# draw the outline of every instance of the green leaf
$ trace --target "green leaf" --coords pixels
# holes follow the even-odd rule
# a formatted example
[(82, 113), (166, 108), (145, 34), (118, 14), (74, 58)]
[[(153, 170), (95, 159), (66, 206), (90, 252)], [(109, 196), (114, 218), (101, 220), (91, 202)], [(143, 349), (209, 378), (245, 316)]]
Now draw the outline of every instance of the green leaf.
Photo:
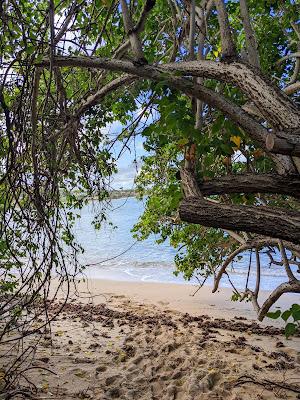
[(295, 334), (297, 328), (296, 324), (292, 323), (288, 323), (285, 328), (285, 335), (287, 339), (291, 336)]
[(300, 321), (300, 310), (296, 311), (292, 313), (292, 318), (293, 316), (294, 321)]
[(280, 317), (281, 313), (281, 312), (282, 311), (278, 310), (274, 312), (271, 312), (267, 313), (267, 317), (274, 319), (278, 319)]
[(291, 316), (292, 312), (291, 310), (287, 310), (283, 312), (281, 316), (281, 317), (284, 321), (288, 321), (286, 320)]
[(293, 304), (291, 307), (291, 312), (294, 313), (295, 312), (300, 311), (300, 305), (298, 304)]

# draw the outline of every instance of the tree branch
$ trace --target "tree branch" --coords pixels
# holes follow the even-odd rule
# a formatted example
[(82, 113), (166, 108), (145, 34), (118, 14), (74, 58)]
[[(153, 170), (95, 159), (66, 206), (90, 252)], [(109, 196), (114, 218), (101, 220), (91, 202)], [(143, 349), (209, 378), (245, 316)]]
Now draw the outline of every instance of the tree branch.
[[(268, 131), (253, 118), (239, 107), (220, 94), (213, 91), (199, 84), (195, 84), (191, 81), (187, 79), (175, 76), (171, 73), (180, 68), (175, 67), (177, 63), (161, 65), (158, 67), (147, 65), (136, 65), (129, 61), (117, 60), (111, 60), (104, 58), (76, 57), (66, 57), (56, 56), (54, 59), (54, 66), (63, 67), (67, 66), (76, 67), (102, 69), (123, 72), (141, 77), (147, 79), (151, 79), (157, 81), (163, 81), (186, 94), (196, 97), (212, 106), (217, 108), (248, 132), (253, 139), (257, 141), (265, 149), (265, 141)], [(36, 65), (47, 67), (49, 66), (49, 60), (44, 60)], [(196, 63), (201, 64), (208, 61), (193, 61), (192, 64)], [(170, 74), (166, 74), (169, 70)]]
[(248, 174), (234, 175), (235, 176), (229, 175), (220, 177), (220, 178), (198, 183), (201, 191), (204, 196), (211, 195), (238, 193), (270, 193), (288, 195), (300, 199), (300, 179), (299, 175), (291, 175), (285, 176), (273, 174), (260, 174), (246, 173)]
[[(245, 130), (263, 149), (267, 150), (266, 145), (266, 137), (269, 131), (246, 112), (223, 96), (202, 85), (193, 83), (190, 79), (174, 76), (174, 71), (186, 71), (188, 74), (196, 76), (205, 76), (204, 71), (209, 72), (208, 76), (214, 75), (211, 71), (218, 71), (217, 75), (220, 77), (220, 72), (224, 66), (224, 72), (228, 71), (228, 64), (201, 60), (160, 65), (158, 67), (147, 65), (137, 65), (129, 61), (102, 58), (88, 57), (62, 57), (56, 56), (53, 61), (54, 65), (60, 67), (69, 66), (110, 70), (123, 72), (141, 77), (147, 79), (166, 82), (169, 86), (181, 91), (187, 95), (192, 96), (201, 100), (213, 107), (217, 108)], [(275, 114), (277, 119), (280, 112), (281, 96), (277, 97), (267, 96), (260, 96), (262, 87), (258, 87), (255, 91), (259, 96), (264, 106), (268, 105), (276, 110)], [(291, 173), (295, 172), (294, 165), (288, 157), (276, 156), (274, 160), (278, 166), (279, 173)], [(291, 112), (291, 108), (287, 109), (282, 106), (281, 123), (286, 115), (293, 121), (293, 125), (297, 123), (297, 114)], [(243, 75), (246, 81), (249, 77), (249, 68), (241, 64), (234, 63), (236, 70), (243, 69)], [(253, 81), (251, 80), (250, 86), (264, 84), (260, 80), (256, 81), (253, 73)], [(49, 66), (50, 61), (46, 59), (35, 65), (42, 66)], [(291, 106), (290, 102), (288, 98), (287, 105)], [(227, 79), (225, 73), (223, 79)], [(300, 124), (300, 114), (299, 116), (299, 126)], [(274, 89), (270, 87), (271, 92)]]
[(291, 282), (296, 281), (296, 279), (290, 267), (289, 262), (287, 258), (285, 249), (281, 240), (278, 241), (279, 245), (279, 248), (281, 253), (283, 264), (285, 268), (286, 273), (288, 277), (290, 283)]
[(259, 57), (257, 49), (257, 45), (254, 32), (250, 21), (249, 11), (248, 9), (247, 0), (240, 0), (240, 8), (246, 40), (246, 45), (248, 56), (248, 62), (255, 67), (259, 68), (260, 66), (259, 61)]
[(95, 93), (88, 96), (86, 100), (79, 106), (75, 113), (75, 117), (78, 118), (84, 114), (88, 109), (97, 104), (108, 94), (114, 91), (123, 86), (130, 84), (138, 79), (138, 77), (131, 75), (125, 75), (120, 77), (119, 77), (108, 83), (100, 89)]
[[(228, 256), (222, 265), (214, 279), (214, 286), (212, 291), (213, 293), (217, 291), (219, 286), (220, 281), (228, 266), (233, 261), (235, 257), (241, 253), (254, 248), (258, 251), (263, 248), (269, 246), (278, 246), (278, 240), (271, 238), (259, 238), (245, 243), (240, 246)], [(300, 252), (300, 247), (290, 242), (284, 241), (283, 244), (284, 247), (296, 253)]]
[(236, 55), (236, 50), (235, 45), (233, 40), (230, 26), (226, 9), (225, 5), (223, 0), (215, 0), (215, 4), (217, 9), (218, 19), (220, 30), (222, 46), (222, 58), (225, 59), (232, 59), (237, 56)]
[(146, 61), (143, 52), (142, 45), (137, 33), (134, 29), (134, 26), (131, 18), (129, 12), (126, 0), (120, 0), (121, 5), (124, 24), (126, 34), (128, 35), (133, 53), (137, 62), (140, 62), (145, 63)]
[(55, 35), (54, 40), (54, 45), (57, 45), (58, 43), (66, 32), (70, 23), (71, 20), (77, 10), (78, 10), (80, 6), (81, 5), (76, 2), (78, 1), (74, 1), (67, 16), (65, 20), (61, 26), (59, 32)]
[[(296, 81), (298, 82), (295, 82), (284, 88), (283, 91), (288, 95), (294, 94), (295, 93), (300, 90), (300, 81)], [(300, 58), (299, 60), (299, 66), (300, 64)]]
[(112, 81), (108, 83), (100, 89), (95, 93), (90, 95), (84, 100), (81, 103), (75, 111), (69, 121), (65, 124), (63, 128), (49, 136), (48, 139), (54, 140), (57, 136), (74, 129), (74, 122), (80, 118), (86, 112), (92, 107), (99, 103), (103, 99), (110, 93), (115, 91), (121, 87), (128, 85), (134, 82), (138, 77), (131, 75), (126, 75), (119, 77)]
[(190, 60), (194, 60), (195, 58), (195, 49), (194, 51), (195, 45), (195, 0), (191, 0), (190, 5), (190, 21), (189, 40), (189, 58)]
[(241, 206), (224, 204), (212, 203), (197, 197), (191, 197), (182, 201), (179, 208), (179, 214), (182, 221), (198, 224), (210, 227), (255, 233), (267, 236), (291, 241), (296, 244), (300, 244), (300, 213), (295, 211), (261, 206)]
[(300, 293), (300, 282), (298, 281), (292, 281), (294, 282), (289, 282), (283, 283), (276, 288), (262, 305), (258, 314), (258, 321), (262, 321), (274, 303), (285, 293)]
[(261, 269), (260, 258), (259, 252), (257, 248), (255, 248), (256, 260), (256, 284), (255, 289), (253, 294), (254, 294), (256, 301), (257, 301), (258, 296), (260, 288), (261, 273)]
[[(139, 20), (135, 26), (134, 25), (133, 32), (137, 35), (141, 32), (143, 31), (148, 15), (154, 6), (156, 2), (156, 0), (146, 0), (143, 10), (139, 19)], [(130, 46), (130, 41), (128, 38), (115, 52), (115, 53), (112, 58), (122, 58), (122, 57), (126, 52)]]
[(195, 175), (194, 175), (193, 171), (191, 171), (185, 168), (182, 168), (180, 172), (184, 194), (186, 198), (195, 197), (203, 198), (202, 194), (196, 181)]
[(160, 65), (159, 67), (166, 70), (170, 70), (180, 72), (184, 75), (199, 76), (215, 79), (235, 85), (241, 89), (255, 105), (265, 120), (278, 130), (293, 129), (298, 129), (300, 122), (300, 115), (299, 108), (281, 91), (275, 86), (266, 80), (258, 71), (253, 69), (250, 65), (246, 65), (239, 62), (234, 62), (228, 63), (205, 60), (199, 61), (197, 60)]
[(268, 133), (266, 140), (266, 147), (277, 152), (281, 154), (286, 154), (290, 153), (293, 155), (298, 155), (300, 150), (300, 129), (295, 131), (294, 135), (292, 131), (281, 132), (277, 132), (276, 135), (273, 133)]

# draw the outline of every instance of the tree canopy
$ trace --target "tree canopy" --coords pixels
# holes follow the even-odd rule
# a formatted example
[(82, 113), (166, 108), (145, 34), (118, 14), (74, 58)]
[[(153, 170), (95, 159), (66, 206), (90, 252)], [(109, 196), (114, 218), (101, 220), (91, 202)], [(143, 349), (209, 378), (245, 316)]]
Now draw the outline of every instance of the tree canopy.
[[(116, 170), (116, 160), (111, 150), (119, 141), (124, 152), (138, 135), (142, 136), (147, 154), (136, 182), (139, 195), (147, 198), (145, 211), (134, 228), (135, 235), (141, 239), (158, 232), (162, 241), (170, 238), (171, 244), (178, 248), (176, 259), (177, 273), (183, 273), (187, 280), (194, 274), (205, 279), (212, 274), (215, 292), (232, 259), (249, 250), (256, 254), (256, 288), (234, 289), (234, 299), (251, 299), (261, 321), (282, 294), (289, 292), (300, 293), (299, 271), (300, 259), (300, 139), (299, 82), (300, 52), (299, 4), (294, 1), (227, 0), (120, 0), (45, 1), (13, 0), (1, 2), (1, 82), (0, 86), (1, 124), (0, 148), (1, 232), (1, 293), (10, 295), (0, 312), (11, 319), (1, 336), (13, 328), (13, 322), (43, 290), (46, 297), (53, 272), (66, 281), (81, 269), (76, 257), (81, 248), (74, 240), (72, 225), (78, 208), (95, 195), (102, 205), (95, 222), (97, 227), (105, 217), (105, 202), (108, 197), (110, 178)], [(286, 279), (262, 305), (258, 300), (262, 267), (259, 253), (266, 250), (272, 264), (280, 264), (286, 272)], [(125, 128), (113, 141), (107, 134), (107, 125), (117, 121)], [(299, 319), (299, 309), (294, 307), (290, 314), (294, 330)], [(28, 294), (26, 300), (17, 297), (24, 289)], [(280, 249), (281, 260), (274, 259), (275, 249)]]

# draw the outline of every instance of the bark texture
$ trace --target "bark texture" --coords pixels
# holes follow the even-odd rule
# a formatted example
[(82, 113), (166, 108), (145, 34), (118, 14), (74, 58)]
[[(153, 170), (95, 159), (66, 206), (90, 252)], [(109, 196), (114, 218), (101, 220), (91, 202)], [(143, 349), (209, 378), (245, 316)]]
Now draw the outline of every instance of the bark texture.
[(180, 217), (183, 221), (210, 227), (255, 233), (290, 241), (296, 244), (300, 244), (300, 213), (288, 210), (283, 210), (279, 208), (247, 206), (241, 206), (213, 203), (206, 200), (202, 200), (196, 197), (191, 197), (182, 201), (179, 210)]
[(225, 176), (205, 182), (200, 182), (198, 183), (200, 191), (205, 196), (210, 195), (237, 193), (271, 193), (288, 195), (300, 199), (300, 176), (298, 175), (283, 176), (274, 174), (256, 174), (248, 173), (250, 174), (236, 175), (229, 175)]

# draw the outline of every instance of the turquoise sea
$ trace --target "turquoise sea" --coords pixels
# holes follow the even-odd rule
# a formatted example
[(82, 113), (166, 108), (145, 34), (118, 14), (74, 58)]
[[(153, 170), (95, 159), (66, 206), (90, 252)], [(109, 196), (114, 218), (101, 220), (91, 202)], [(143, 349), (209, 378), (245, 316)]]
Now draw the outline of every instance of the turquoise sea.
[[(96, 204), (90, 203), (81, 210), (81, 218), (76, 222), (75, 231), (77, 241), (84, 247), (85, 251), (80, 260), (82, 264), (96, 264), (86, 268), (86, 275), (91, 278), (98, 278), (131, 281), (165, 282), (185, 284), (197, 284), (198, 280), (185, 281), (182, 276), (176, 277), (173, 273), (175, 268), (174, 261), (175, 250), (166, 242), (160, 245), (156, 243), (154, 236), (142, 242), (136, 242), (130, 231), (142, 212), (144, 207), (143, 202), (139, 201), (134, 198), (112, 200), (108, 218), (116, 228), (112, 228), (109, 224), (104, 224), (100, 230), (95, 230), (92, 223), (97, 208)], [(287, 281), (282, 267), (278, 266), (269, 267), (269, 258), (264, 254), (261, 259), (262, 271), (261, 288), (268, 290), (272, 289), (282, 282)], [(243, 259), (233, 263), (228, 270), (233, 283), (239, 288), (243, 288), (246, 279), (249, 254), (245, 253)], [(225, 276), (221, 284), (225, 286), (231, 286)], [(250, 284), (254, 285), (254, 276), (250, 274)], [(211, 285), (213, 281), (209, 280), (205, 283)], [(253, 258), (253, 271), (255, 270), (254, 257)], [(297, 271), (296, 266), (292, 270)]]

